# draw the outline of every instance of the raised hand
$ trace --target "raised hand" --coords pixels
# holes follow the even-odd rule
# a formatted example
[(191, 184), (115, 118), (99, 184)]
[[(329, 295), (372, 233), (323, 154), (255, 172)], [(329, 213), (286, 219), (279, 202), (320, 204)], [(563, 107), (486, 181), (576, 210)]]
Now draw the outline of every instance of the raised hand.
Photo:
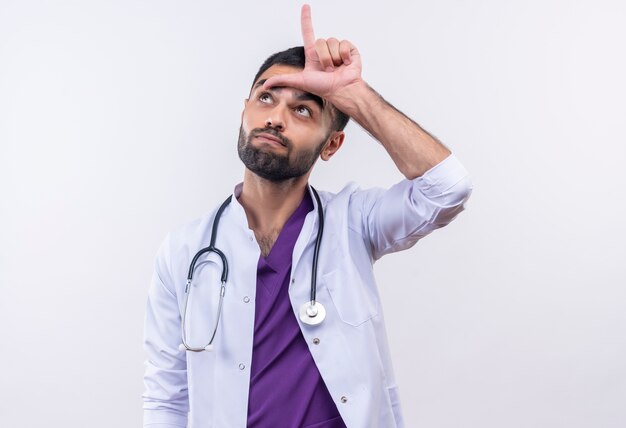
[(299, 73), (278, 75), (270, 78), (264, 84), (265, 89), (275, 86), (287, 86), (315, 94), (326, 99), (330, 99), (342, 90), (356, 83), (361, 83), (361, 59), (357, 48), (350, 42), (346, 40), (339, 41), (335, 38), (323, 39), (315, 39), (311, 16), (310, 5), (304, 4), (301, 10), (301, 28), (305, 53), (305, 69)]

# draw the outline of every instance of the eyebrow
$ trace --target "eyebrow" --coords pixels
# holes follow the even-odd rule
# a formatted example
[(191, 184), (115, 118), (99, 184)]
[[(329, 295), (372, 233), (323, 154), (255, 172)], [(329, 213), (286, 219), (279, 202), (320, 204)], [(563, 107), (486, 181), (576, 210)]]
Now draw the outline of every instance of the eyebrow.
[[(307, 92), (300, 92), (296, 97), (297, 100), (302, 101), (312, 101), (317, 104), (320, 110), (324, 110), (324, 106), (325, 104), (324, 100), (320, 97), (311, 93)], [(256, 89), (264, 84), (268, 79), (261, 79), (254, 85), (253, 89)], [(267, 91), (279, 90), (286, 87), (284, 86), (274, 86)]]

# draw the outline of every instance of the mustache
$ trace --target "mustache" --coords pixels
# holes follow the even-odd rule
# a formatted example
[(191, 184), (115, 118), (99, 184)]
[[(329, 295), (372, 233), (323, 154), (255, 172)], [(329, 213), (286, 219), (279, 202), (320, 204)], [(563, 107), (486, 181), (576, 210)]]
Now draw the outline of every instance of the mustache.
[(250, 139), (262, 133), (265, 133), (273, 136), (280, 140), (282, 144), (289, 148), (290, 148), (292, 144), (290, 140), (282, 135), (273, 128), (254, 128), (250, 133)]

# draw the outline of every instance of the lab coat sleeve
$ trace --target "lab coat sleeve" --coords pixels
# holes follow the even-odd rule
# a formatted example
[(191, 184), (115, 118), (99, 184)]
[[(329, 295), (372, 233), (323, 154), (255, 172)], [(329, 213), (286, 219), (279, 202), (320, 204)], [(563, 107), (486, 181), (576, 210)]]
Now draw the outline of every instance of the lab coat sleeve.
[(159, 249), (150, 287), (146, 306), (144, 328), (144, 348), (149, 357), (145, 362), (143, 405), (144, 414), (143, 425), (150, 428), (170, 428), (187, 426), (188, 402), (188, 390), (185, 352), (179, 350), (181, 317), (170, 272), (170, 241), (169, 234)]
[(371, 256), (375, 261), (386, 254), (410, 248), (420, 239), (436, 229), (447, 225), (464, 209), (464, 205), (471, 193), (473, 187), (467, 171), (453, 153), (421, 176), (411, 180), (406, 179), (387, 189), (377, 189), (365, 192), (361, 198), (362, 225), (365, 237), (369, 238)]

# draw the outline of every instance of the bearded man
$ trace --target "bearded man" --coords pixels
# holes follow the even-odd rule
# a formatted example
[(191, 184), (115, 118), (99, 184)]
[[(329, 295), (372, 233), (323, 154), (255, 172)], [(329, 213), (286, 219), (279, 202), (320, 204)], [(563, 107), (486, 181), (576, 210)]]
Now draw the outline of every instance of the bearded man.
[[(274, 428), (403, 427), (402, 415), (386, 335), (382, 309), (373, 272), (373, 263), (386, 254), (406, 249), (432, 231), (446, 225), (462, 210), (472, 188), (467, 172), (447, 147), (388, 103), (361, 78), (361, 56), (351, 41), (332, 39), (315, 39), (308, 5), (302, 7), (301, 25), (304, 45), (271, 55), (257, 73), (243, 111), (237, 151), (245, 166), (243, 182), (236, 185), (232, 194), (219, 208), (169, 234), (159, 249), (146, 310), (145, 347), (150, 359), (146, 361), (143, 426), (150, 427), (234, 427)], [(314, 190), (308, 180), (317, 159), (328, 161), (341, 147), (345, 138), (344, 128), (350, 117), (382, 144), (405, 178), (389, 189), (360, 189), (352, 182), (336, 193)]]

